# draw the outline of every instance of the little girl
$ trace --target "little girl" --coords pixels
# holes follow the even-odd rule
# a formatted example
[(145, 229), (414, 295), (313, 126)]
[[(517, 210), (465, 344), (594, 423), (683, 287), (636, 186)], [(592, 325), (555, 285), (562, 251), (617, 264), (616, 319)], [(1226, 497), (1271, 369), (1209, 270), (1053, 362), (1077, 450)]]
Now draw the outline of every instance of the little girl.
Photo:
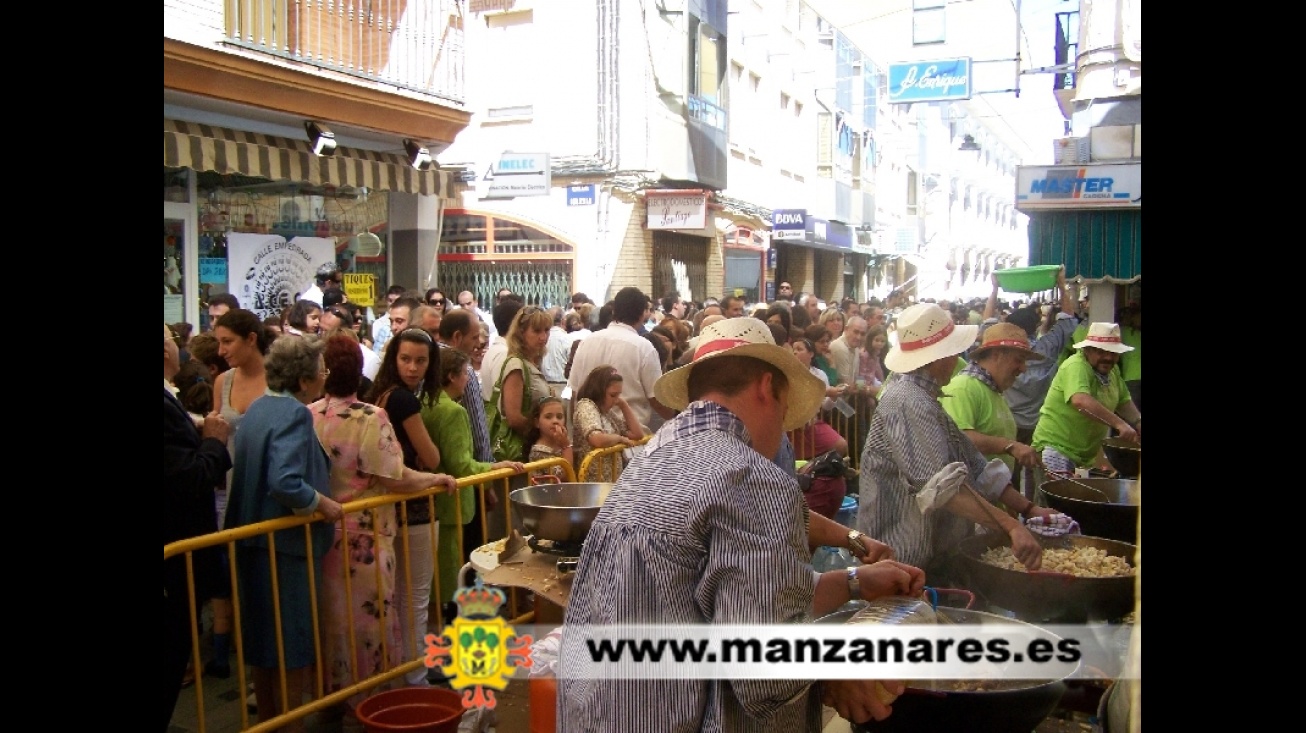
[[(528, 441), (531, 446), (526, 462), (531, 462), (561, 456), (569, 462), (573, 462), (573, 451), (566, 424), (566, 419), (563, 404), (559, 398), (550, 396), (539, 400), (532, 413), (533, 428)], [(546, 469), (533, 470), (529, 473), (533, 477), (553, 475), (561, 482), (567, 482), (567, 476), (562, 466), (552, 466)]]

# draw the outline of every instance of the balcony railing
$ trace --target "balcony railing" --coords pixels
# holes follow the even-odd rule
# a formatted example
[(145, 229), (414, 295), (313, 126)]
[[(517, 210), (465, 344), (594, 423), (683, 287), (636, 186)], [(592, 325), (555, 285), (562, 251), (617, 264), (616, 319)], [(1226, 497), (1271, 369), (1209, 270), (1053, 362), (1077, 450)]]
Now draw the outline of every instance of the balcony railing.
[(456, 0), (224, 0), (224, 24), (228, 41), (241, 47), (461, 104), (464, 98), (464, 18), (461, 4)]

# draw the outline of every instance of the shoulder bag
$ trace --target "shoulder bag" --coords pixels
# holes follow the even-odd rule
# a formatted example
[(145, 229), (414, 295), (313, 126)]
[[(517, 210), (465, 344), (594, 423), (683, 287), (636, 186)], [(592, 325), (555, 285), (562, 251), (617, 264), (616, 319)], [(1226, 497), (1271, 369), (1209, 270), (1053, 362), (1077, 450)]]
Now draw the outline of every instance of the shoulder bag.
[[(501, 367), (501, 371), (490, 396), (486, 401), (486, 416), (493, 457), (497, 461), (521, 461), (525, 447), (525, 438), (512, 429), (500, 408), (502, 388), (507, 367), (513, 358), (509, 356)], [(523, 386), (523, 397), (522, 415), (530, 414), (530, 373), (525, 361), (518, 359), (522, 364)]]

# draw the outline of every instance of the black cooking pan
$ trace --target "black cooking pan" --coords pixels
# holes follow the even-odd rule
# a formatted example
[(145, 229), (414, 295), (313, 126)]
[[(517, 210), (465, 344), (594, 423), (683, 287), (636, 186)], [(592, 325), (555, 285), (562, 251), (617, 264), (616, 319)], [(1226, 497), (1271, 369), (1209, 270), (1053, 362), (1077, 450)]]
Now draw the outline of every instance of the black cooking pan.
[(1066, 514), (1078, 521), (1084, 535), (1110, 539), (1136, 545), (1138, 529), (1137, 480), (1090, 478), (1076, 480), (1053, 480), (1040, 485), (1044, 503), (1049, 507)]
[[(1135, 609), (1135, 576), (1100, 578), (1077, 577), (1066, 574), (1045, 572), (1030, 573), (1002, 568), (986, 563), (979, 558), (991, 547), (1010, 546), (1010, 538), (1004, 534), (990, 533), (969, 538), (958, 545), (955, 554), (956, 564), (963, 578), (964, 587), (976, 593), (989, 604), (1014, 612), (1019, 618), (1033, 622), (1081, 623), (1091, 620), (1116, 620), (1124, 617)], [(1091, 546), (1105, 550), (1107, 554), (1124, 557), (1130, 565), (1135, 565), (1135, 545), (1109, 539), (1079, 535), (1068, 536), (1043, 541), (1045, 547)]]
[[(1025, 682), (1004, 682), (1002, 690), (991, 690), (939, 692), (912, 686), (925, 684), (929, 681), (909, 681), (907, 690), (893, 702), (893, 713), (884, 721), (872, 721), (852, 727), (858, 733), (942, 733), (952, 731), (964, 731), (968, 733), (1029, 733), (1055, 709), (1067, 687), (1063, 680), (1036, 680)], [(1023, 622), (989, 613), (939, 606), (936, 611), (951, 623), (980, 625), (1001, 624), (1030, 625)], [(846, 623), (860, 608), (853, 608), (839, 611), (819, 619), (818, 623)]]
[(1117, 438), (1107, 438), (1101, 442), (1103, 452), (1109, 463), (1123, 477), (1136, 479), (1139, 475), (1141, 459), (1141, 444)]

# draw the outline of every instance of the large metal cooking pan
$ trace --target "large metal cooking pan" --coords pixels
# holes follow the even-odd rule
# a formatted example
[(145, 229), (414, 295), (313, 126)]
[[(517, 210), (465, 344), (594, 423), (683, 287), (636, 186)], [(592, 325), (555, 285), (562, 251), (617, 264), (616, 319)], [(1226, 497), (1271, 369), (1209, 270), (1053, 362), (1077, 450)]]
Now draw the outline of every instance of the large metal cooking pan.
[(613, 485), (609, 483), (559, 483), (529, 486), (511, 491), (510, 497), (527, 533), (541, 539), (558, 543), (577, 544), (583, 542), (594, 520)]
[(1089, 478), (1077, 480), (1058, 480), (1045, 482), (1039, 486), (1046, 505), (1070, 516), (1079, 522), (1082, 531), (1085, 535), (1110, 539), (1136, 545), (1139, 515), (1137, 500), (1138, 481), (1134, 480)]
[[(1135, 609), (1135, 576), (1088, 578), (1048, 572), (1028, 573), (989, 565), (979, 558), (991, 547), (1010, 546), (1010, 539), (1006, 534), (990, 533), (969, 538), (958, 545), (956, 552), (956, 564), (964, 579), (965, 586), (991, 604), (1014, 612), (1019, 618), (1034, 622), (1082, 623), (1091, 620), (1113, 620), (1125, 617)], [(1135, 565), (1135, 545), (1109, 539), (1079, 535), (1068, 536), (1043, 541), (1045, 548), (1087, 546), (1101, 549), (1111, 555), (1124, 557), (1130, 565)]]
[(1102, 449), (1109, 463), (1122, 476), (1128, 478), (1137, 478), (1140, 470), (1141, 448), (1140, 444), (1118, 438), (1108, 438), (1102, 441)]
[[(883, 721), (873, 721), (853, 727), (859, 733), (937, 733), (945, 731), (965, 731), (969, 733), (1029, 733), (1055, 709), (1067, 687), (1063, 680), (1031, 681), (1024, 685), (998, 690), (936, 692), (913, 686), (920, 685), (928, 681), (909, 681), (907, 691), (893, 702), (893, 714)], [(984, 612), (939, 606), (936, 612), (952, 623), (982, 625), (1000, 624), (1029, 625), (1024, 622)], [(846, 623), (860, 608), (854, 607), (835, 612), (819, 619), (817, 623)]]

